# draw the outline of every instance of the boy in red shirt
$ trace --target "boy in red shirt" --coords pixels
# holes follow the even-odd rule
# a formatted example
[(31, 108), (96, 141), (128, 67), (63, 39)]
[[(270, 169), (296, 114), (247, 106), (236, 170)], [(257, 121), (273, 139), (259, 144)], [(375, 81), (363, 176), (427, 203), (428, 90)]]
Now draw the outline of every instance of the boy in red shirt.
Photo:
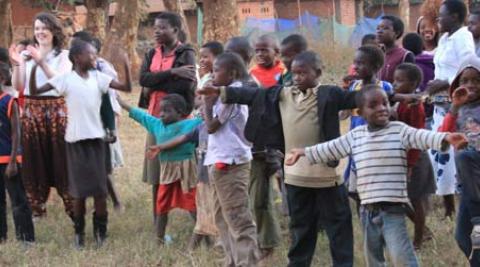
[(260, 86), (267, 88), (277, 85), (281, 76), (285, 72), (285, 67), (281, 61), (277, 57), (279, 54), (279, 47), (278, 40), (274, 37), (270, 35), (263, 35), (259, 37), (254, 46), (255, 50), (255, 59), (257, 64), (250, 70), (250, 73)]

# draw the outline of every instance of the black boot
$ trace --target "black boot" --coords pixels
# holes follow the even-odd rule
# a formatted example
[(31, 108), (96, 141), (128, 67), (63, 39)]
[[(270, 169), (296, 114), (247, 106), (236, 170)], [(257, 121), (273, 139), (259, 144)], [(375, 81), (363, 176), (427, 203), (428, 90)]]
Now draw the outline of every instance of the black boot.
[(168, 221), (168, 214), (163, 214), (157, 216), (155, 224), (157, 239), (157, 241), (159, 245), (163, 245), (164, 244), (164, 240), (166, 229), (166, 228)]
[(93, 215), (93, 232), (96, 243), (98, 248), (102, 247), (107, 237), (107, 233), (108, 215), (102, 216), (97, 216), (95, 212)]
[(82, 249), (84, 246), (85, 231), (84, 233), (85, 226), (85, 220), (84, 216), (80, 216), (82, 217), (73, 217), (75, 233), (74, 245), (76, 249)]

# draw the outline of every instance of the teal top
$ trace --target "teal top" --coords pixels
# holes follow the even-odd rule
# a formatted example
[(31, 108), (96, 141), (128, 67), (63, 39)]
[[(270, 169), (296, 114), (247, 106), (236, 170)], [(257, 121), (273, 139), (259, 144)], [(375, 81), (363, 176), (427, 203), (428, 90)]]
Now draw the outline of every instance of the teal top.
[[(134, 108), (130, 110), (129, 116), (146, 128), (149, 132), (155, 136), (157, 145), (163, 143), (181, 135), (187, 134), (193, 131), (198, 125), (202, 123), (202, 120), (197, 118), (183, 120), (166, 125), (162, 121), (161, 119), (157, 118), (138, 108)], [(173, 149), (160, 152), (158, 158), (162, 161), (178, 161), (190, 159), (195, 155), (195, 144), (191, 142), (188, 142)]]

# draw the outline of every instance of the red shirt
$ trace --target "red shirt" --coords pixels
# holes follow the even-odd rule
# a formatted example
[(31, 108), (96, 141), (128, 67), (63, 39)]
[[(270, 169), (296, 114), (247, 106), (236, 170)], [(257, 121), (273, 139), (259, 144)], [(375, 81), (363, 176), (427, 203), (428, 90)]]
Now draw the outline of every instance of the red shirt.
[[(425, 113), (423, 105), (419, 104), (420, 105), (411, 105), (403, 103), (400, 103), (397, 110), (398, 120), (403, 122), (412, 127), (419, 129), (423, 129), (425, 126)], [(410, 149), (407, 154), (408, 167), (413, 167), (419, 159), (420, 154), (420, 150), (414, 149)]]
[(274, 65), (270, 68), (265, 68), (257, 64), (250, 70), (250, 74), (259, 82), (261, 86), (265, 88), (269, 88), (278, 84), (278, 82), (281, 76), (285, 71), (286, 69), (282, 62), (278, 60), (277, 60)]
[[(163, 54), (163, 52), (160, 46), (155, 49), (155, 53), (152, 59), (150, 66), (150, 72), (159, 72), (166, 71), (172, 68), (175, 58), (175, 52), (176, 48), (171, 51), (167, 54)], [(160, 109), (160, 103), (163, 98), (167, 93), (160, 88), (155, 88), (156, 90), (150, 94), (150, 99), (148, 109), (148, 113), (154, 116), (158, 117)]]

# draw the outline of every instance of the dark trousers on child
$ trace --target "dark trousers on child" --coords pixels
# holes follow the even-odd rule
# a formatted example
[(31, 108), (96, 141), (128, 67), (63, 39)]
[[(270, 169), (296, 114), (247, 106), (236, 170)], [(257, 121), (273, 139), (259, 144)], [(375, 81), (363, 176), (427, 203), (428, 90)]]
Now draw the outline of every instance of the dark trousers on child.
[[(35, 240), (34, 233), (34, 228), (32, 220), (32, 214), (21, 178), (19, 174), (10, 178), (5, 177), (6, 164), (0, 164), (0, 241), (4, 241), (7, 237), (7, 223), (6, 190), (10, 198), (16, 235), (17, 240), (32, 242)], [(19, 168), (18, 173), (22, 172)]]
[(290, 223), (290, 230), (292, 237), (292, 242), (288, 254), (289, 262), (288, 266), (293, 267), (303, 267), (310, 266), (317, 242), (317, 234), (320, 229), (325, 229), (329, 241), (330, 251), (333, 266), (353, 266), (353, 239), (352, 218), (346, 189), (344, 185), (340, 185), (326, 188), (311, 188), (295, 186), (286, 184), (289, 213), (291, 218)]
[(467, 149), (457, 153), (455, 160), (456, 160), (457, 171), (462, 191), (460, 204), (457, 219), (457, 227), (455, 235), (458, 245), (464, 254), (469, 258), (471, 254), (470, 262), (471, 266), (480, 266), (480, 250), (477, 250), (471, 255), (472, 246), (470, 236), (474, 225), (480, 225), (480, 152), (472, 149)]

